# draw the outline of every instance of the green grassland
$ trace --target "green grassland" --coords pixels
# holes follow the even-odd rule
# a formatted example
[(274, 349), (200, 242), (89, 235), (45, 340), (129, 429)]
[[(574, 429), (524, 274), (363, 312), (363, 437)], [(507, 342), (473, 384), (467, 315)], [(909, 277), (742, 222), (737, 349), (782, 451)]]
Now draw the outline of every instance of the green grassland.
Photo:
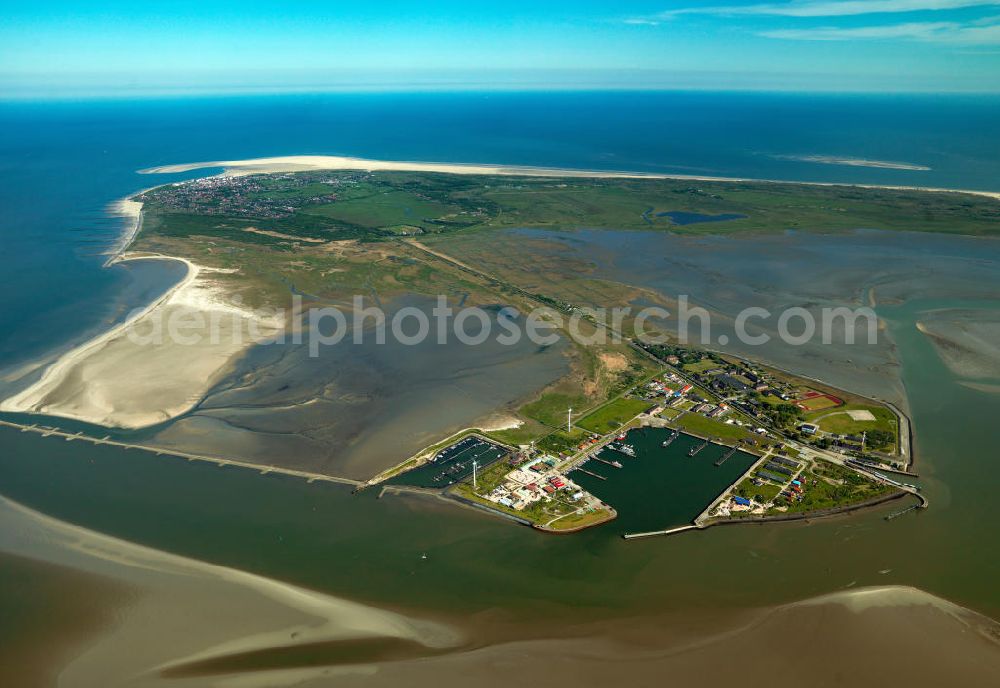
[[(759, 182), (716, 182), (683, 180), (515, 177), (392, 172), (306, 172), (294, 174), (243, 176), (232, 188), (219, 188), (196, 194), (183, 185), (162, 187), (142, 194), (150, 224), (144, 230), (181, 236), (204, 231), (233, 233), (244, 221), (264, 229), (313, 238), (362, 238), (370, 240), (395, 236), (403, 225), (413, 233), (438, 233), (477, 228), (526, 227), (640, 229), (658, 228), (691, 233), (720, 233), (746, 231), (781, 231), (791, 228), (824, 231), (863, 228), (895, 229), (981, 235), (998, 233), (1000, 202), (968, 194)], [(677, 225), (659, 213), (678, 211), (709, 215), (740, 214), (748, 217), (722, 222)]]
[(536, 445), (541, 450), (557, 456), (564, 453), (571, 453), (575, 452), (580, 444), (590, 436), (590, 433), (578, 427), (573, 427), (571, 431), (561, 430), (550, 433), (539, 440)]
[[(831, 409), (823, 409), (806, 414), (805, 418), (809, 422), (816, 422), (822, 430), (835, 434), (852, 435), (859, 435), (864, 431), (883, 430), (897, 436), (898, 432), (897, 419), (894, 413), (889, 409), (880, 405), (848, 404)], [(872, 421), (854, 421), (846, 411), (861, 410), (868, 411), (876, 418)], [(893, 449), (894, 445), (884, 448), (888, 450)]]
[(522, 415), (551, 427), (565, 427), (567, 422), (567, 412), (569, 408), (583, 409), (592, 404), (581, 394), (569, 394), (557, 392), (547, 392), (538, 399), (521, 407), (520, 411)]
[(603, 434), (616, 430), (640, 413), (649, 409), (654, 404), (644, 400), (622, 397), (607, 403), (578, 421), (579, 426), (594, 433)]
[[(852, 229), (860, 227), (977, 234), (997, 231), (989, 225), (1000, 218), (997, 202), (970, 196), (901, 191), (746, 182), (699, 182), (668, 180), (553, 180), (517, 179), (494, 184), (481, 195), (502, 209), (502, 213), (489, 219), (488, 226), (598, 227), (627, 229), (670, 228), (685, 232), (723, 232), (796, 228), (820, 230)], [(743, 219), (678, 227), (658, 213), (680, 211), (711, 215), (727, 213), (747, 215)]]
[(710, 370), (722, 367), (719, 363), (711, 359), (705, 359), (697, 362), (685, 364), (682, 368), (685, 373), (704, 373)]
[(556, 531), (562, 531), (581, 528), (601, 523), (609, 519), (610, 514), (608, 510), (603, 509), (590, 509), (574, 512), (557, 520), (549, 525), (550, 529)]
[(519, 427), (502, 430), (488, 431), (483, 434), (504, 444), (515, 446), (529, 444), (531, 441), (551, 432), (551, 428), (529, 418), (523, 418), (522, 424)]
[(701, 437), (712, 439), (716, 438), (727, 441), (747, 441), (756, 443), (758, 436), (754, 433), (741, 426), (726, 423), (719, 420), (694, 413), (687, 413), (670, 421), (670, 424), (682, 430)]
[(896, 488), (873, 481), (855, 472), (831, 463), (819, 462), (805, 471), (799, 476), (803, 484), (803, 501), (794, 501), (788, 505), (784, 513), (801, 513), (846, 506), (861, 502), (893, 492)]
[[(463, 244), (463, 237), (490, 235), (492, 228), (597, 226), (615, 229), (656, 229), (694, 233), (782, 230), (791, 227), (828, 231), (861, 227), (994, 235), (1000, 228), (1000, 202), (970, 195), (750, 182), (694, 182), (681, 180), (548, 178), (434, 174), (426, 173), (334, 171), (251, 176), (160, 186), (137, 197), (144, 202), (142, 229), (132, 249), (169, 252), (214, 266), (240, 270), (245, 289), (257, 296), (287, 296), (289, 287), (330, 300), (352, 292), (376, 294), (486, 292), (507, 300), (520, 288), (545, 300), (599, 307), (623, 305), (638, 299), (659, 302), (657, 294), (636, 287), (592, 278), (592, 266), (552, 257), (551, 266), (535, 260), (529, 267), (519, 261), (516, 246)], [(429, 265), (398, 238), (416, 235), (442, 251), (495, 271), (499, 283), (488, 285), (441, 265)], [(669, 210), (714, 214), (725, 212), (748, 215), (746, 219), (679, 226), (656, 214)]]
[(455, 209), (450, 205), (426, 199), (405, 191), (387, 191), (345, 201), (317, 206), (304, 210), (306, 214), (331, 219), (349, 224), (370, 228), (391, 227), (401, 225), (410, 225), (418, 228), (431, 221), (448, 216), (455, 217)]
[(782, 490), (781, 486), (770, 483), (765, 483), (759, 486), (755, 485), (751, 479), (747, 478), (734, 488), (733, 493), (740, 496), (757, 501), (759, 503), (764, 503), (772, 501)]

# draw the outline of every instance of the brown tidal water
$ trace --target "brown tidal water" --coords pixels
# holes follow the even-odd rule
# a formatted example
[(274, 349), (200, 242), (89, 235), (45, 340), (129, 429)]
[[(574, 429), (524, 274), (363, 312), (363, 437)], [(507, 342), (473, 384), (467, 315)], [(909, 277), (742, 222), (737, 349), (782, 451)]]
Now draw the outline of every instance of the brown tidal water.
[(22, 688), (57, 685), (59, 668), (89, 643), (93, 636), (114, 627), (117, 610), (129, 602), (130, 593), (125, 586), (95, 575), (83, 573), (74, 569), (0, 552), (0, 684)]

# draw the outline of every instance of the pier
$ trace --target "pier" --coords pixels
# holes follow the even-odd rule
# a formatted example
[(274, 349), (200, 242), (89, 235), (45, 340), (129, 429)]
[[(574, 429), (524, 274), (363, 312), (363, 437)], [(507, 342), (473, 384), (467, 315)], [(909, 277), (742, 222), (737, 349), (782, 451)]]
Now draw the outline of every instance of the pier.
[(203, 461), (222, 467), (231, 465), (256, 471), (263, 475), (274, 473), (306, 479), (309, 483), (320, 481), (357, 486), (361, 485), (361, 481), (317, 473), (254, 463), (186, 452), (179, 450), (153, 447), (110, 439), (110, 435), (103, 438), (90, 437), (82, 432), (73, 433), (62, 431), (56, 428), (21, 424), (0, 420), (0, 427), (14, 428), (24, 432), (32, 432), (43, 437), (59, 437), (67, 441), (77, 440), (97, 446), (108, 446), (124, 450), (133, 449), (145, 452), (155, 456), (165, 456), (185, 459), (189, 461)]
[(576, 469), (588, 475), (597, 479), (604, 480), (608, 479), (605, 476), (595, 473), (589, 471), (581, 467), (577, 467)]
[(738, 449), (738, 447), (731, 447), (728, 451), (723, 454), (714, 464), (714, 466), (718, 467), (723, 465)]
[(688, 453), (689, 457), (694, 457), (706, 447), (710, 444), (709, 440), (705, 440), (702, 444), (691, 448)]
[(610, 462), (606, 460), (596, 456), (592, 456), (591, 458), (596, 461), (600, 462), (609, 466), (620, 469), (622, 466), (619, 462)]
[(625, 533), (622, 537), (627, 540), (635, 539), (658, 536), (663, 536), (693, 530), (701, 529), (703, 527), (689, 523), (688, 525), (681, 526), (663, 530), (634, 533)]
[(902, 510), (891, 513), (885, 516), (885, 520), (889, 521), (904, 515), (910, 512), (920, 509), (923, 505), (922, 503), (918, 503), (910, 506)]

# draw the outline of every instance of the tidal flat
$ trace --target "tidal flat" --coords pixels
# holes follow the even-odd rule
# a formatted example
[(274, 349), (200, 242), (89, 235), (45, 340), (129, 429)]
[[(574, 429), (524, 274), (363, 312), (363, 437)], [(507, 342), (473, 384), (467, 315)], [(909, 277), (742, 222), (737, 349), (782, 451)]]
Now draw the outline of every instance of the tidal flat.
[[(749, 320), (747, 331), (753, 336), (767, 335), (771, 340), (761, 345), (744, 345), (734, 333), (734, 320), (741, 310), (754, 305), (775, 314), (792, 307), (806, 308), (820, 323), (822, 307), (875, 307), (929, 297), (945, 301), (999, 298), (1000, 240), (969, 237), (948, 237), (934, 234), (865, 230), (823, 233), (791, 231), (780, 234), (723, 235), (707, 234), (694, 236), (658, 231), (508, 229), (502, 232), (472, 234), (448, 239), (447, 250), (458, 259), (477, 263), (524, 286), (592, 307), (630, 306), (636, 311), (648, 305), (665, 305), (672, 317), (656, 321), (667, 332), (677, 335), (678, 297), (688, 296), (690, 305), (707, 309), (712, 316), (709, 340), (701, 342), (700, 319), (691, 319), (692, 342), (813, 377), (844, 389), (906, 405), (892, 333), (881, 326), (871, 344), (862, 326), (854, 332), (855, 344), (846, 344), (846, 329), (831, 329), (832, 343), (823, 344), (818, 336), (802, 345), (787, 345), (778, 336), (775, 317)], [(516, 257), (499, 249), (516, 244)]]
[[(931, 297), (948, 302), (996, 299), (1000, 293), (993, 277), (1000, 262), (1000, 243), (993, 239), (865, 230), (852, 232), (690, 236), (658, 231), (508, 229), (426, 240), (432, 249), (501, 277), (523, 288), (592, 307), (664, 305), (673, 311), (681, 294), (713, 314), (709, 347), (731, 352), (906, 407), (893, 335), (881, 322), (875, 342), (867, 343), (863, 328), (854, 332), (858, 343), (844, 344), (845, 330), (835, 331), (832, 345), (814, 341), (791, 347), (778, 340), (773, 321), (755, 320), (751, 331), (773, 339), (763, 346), (743, 346), (734, 335), (733, 320), (749, 304), (775, 312), (797, 306), (818, 314), (823, 307), (889, 305)], [(521, 404), (570, 373), (567, 342), (543, 348), (524, 340), (515, 346), (425, 342), (411, 347), (392, 340), (377, 345), (371, 336), (363, 343), (325, 347), (313, 358), (305, 345), (275, 344), (254, 347), (182, 417), (131, 436), (147, 444), (365, 480), (459, 429), (511, 418)], [(412, 294), (390, 298), (386, 303), (389, 314), (405, 306), (432, 307), (431, 297)], [(976, 359), (979, 371), (992, 356), (988, 350)], [(730, 337), (728, 346), (717, 345), (719, 336)], [(664, 329), (677, 332), (669, 319)]]
[[(453, 336), (440, 343), (431, 338), (412, 346), (388, 336), (383, 344), (377, 342), (374, 331), (367, 331), (357, 345), (351, 333), (338, 345), (319, 347), (317, 356), (311, 356), (308, 344), (264, 344), (251, 351), (224, 382), (215, 387), (192, 412), (152, 434), (150, 442), (162, 446), (241, 457), (246, 460), (364, 480), (399, 463), (421, 449), (460, 429), (487, 426), (499, 419), (510, 418), (510, 410), (568, 372), (565, 342), (542, 347), (525, 338), (513, 345), (500, 344), (494, 336), (477, 345), (464, 344)], [(429, 314), (434, 302), (424, 297), (408, 297), (385, 304), (389, 319), (400, 308), (414, 306)], [(505, 317), (497, 306), (488, 310), (496, 333), (496, 318)]]

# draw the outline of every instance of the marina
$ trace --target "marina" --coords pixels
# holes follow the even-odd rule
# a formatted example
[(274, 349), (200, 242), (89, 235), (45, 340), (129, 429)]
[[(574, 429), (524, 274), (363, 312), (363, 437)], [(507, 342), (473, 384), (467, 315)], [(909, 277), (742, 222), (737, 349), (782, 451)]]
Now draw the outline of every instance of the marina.
[[(621, 469), (611, 470), (598, 463), (588, 462), (585, 468), (579, 467), (573, 472), (574, 478), (581, 486), (614, 507), (619, 517), (610, 525), (604, 525), (601, 529), (613, 528), (622, 533), (656, 532), (688, 525), (714, 500), (753, 465), (757, 457), (738, 448), (725, 448), (732, 453), (725, 463), (716, 467), (712, 462), (688, 460), (690, 450), (709, 445), (708, 441), (666, 428), (648, 427), (629, 431), (626, 442), (634, 448), (635, 460), (624, 461)], [(619, 453), (610, 446), (602, 452), (604, 461)]]
[(411, 486), (429, 488), (445, 488), (455, 484), (471, 476), (475, 470), (482, 470), (509, 455), (510, 450), (504, 446), (475, 434), (470, 434), (440, 450), (426, 463), (387, 480), (386, 484)]
[(620, 454), (630, 457), (636, 457), (634, 446), (620, 442), (612, 442), (606, 447)]

